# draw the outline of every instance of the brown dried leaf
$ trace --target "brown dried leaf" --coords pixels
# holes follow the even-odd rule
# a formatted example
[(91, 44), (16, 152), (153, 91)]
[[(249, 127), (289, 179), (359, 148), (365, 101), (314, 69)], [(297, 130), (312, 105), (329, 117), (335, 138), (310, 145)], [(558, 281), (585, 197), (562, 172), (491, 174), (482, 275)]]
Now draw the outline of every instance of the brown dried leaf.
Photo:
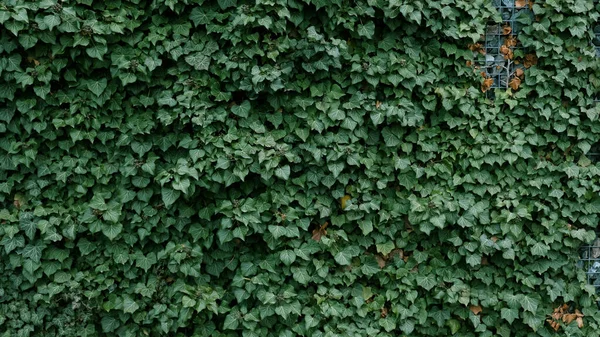
[(520, 8), (525, 7), (527, 4), (527, 0), (516, 0), (515, 3), (515, 7)]
[(403, 259), (405, 258), (403, 249), (400, 249), (396, 248), (391, 251), (389, 255), (389, 258), (393, 258), (392, 259), (397, 257), (401, 259)]
[(404, 223), (406, 232), (409, 233), (413, 232), (413, 228), (408, 219), (408, 216), (405, 216), (404, 219)]
[(576, 320), (577, 323), (579, 328), (583, 328), (584, 324), (583, 322), (583, 318), (582, 317), (578, 317)]
[(561, 318), (563, 313), (560, 307), (556, 307), (551, 315), (551, 319), (552, 318), (556, 320), (557, 320)]
[(385, 307), (384, 306), (381, 310), (380, 316), (382, 317), (380, 318), (384, 318), (387, 317), (388, 313), (388, 309)]
[(514, 90), (517, 90), (520, 86), (521, 85), (521, 81), (520, 78), (516, 77), (515, 77), (509, 82), (509, 86)]
[(510, 60), (508, 59), (513, 59), (514, 55), (513, 50), (507, 46), (506, 45), (502, 45), (500, 48), (500, 53), (503, 54), (504, 58), (505, 59)]
[(512, 27), (510, 25), (506, 25), (502, 27), (502, 34), (505, 35), (509, 35), (512, 31)]
[(312, 232), (312, 239), (316, 241), (320, 241), (323, 235), (324, 237), (327, 233), (326, 229), (328, 225), (328, 222), (326, 222), (318, 228), (314, 229)]
[(470, 306), (471, 313), (472, 311), (473, 313), (473, 314), (477, 315), (482, 312), (482, 307), (480, 306)]
[(482, 93), (483, 92), (485, 92), (489, 90), (493, 84), (494, 83), (494, 79), (492, 78), (488, 78), (484, 80), (481, 86)]
[(556, 331), (560, 328), (560, 324), (550, 319), (547, 319), (546, 322), (548, 322), (551, 327)]
[(576, 314), (564, 314), (562, 317), (562, 321), (566, 324), (568, 325), (569, 324), (574, 320), (577, 318)]
[(517, 40), (515, 36), (511, 35), (506, 38), (505, 41), (504, 45), (508, 46), (509, 47), (515, 47), (517, 44)]
[(477, 43), (473, 44), (468, 44), (468, 49), (474, 52), (478, 52), (482, 53), (484, 52), (483, 49), (482, 45), (480, 43)]
[(376, 260), (379, 266), (379, 267), (383, 269), (384, 268), (386, 264), (386, 260), (380, 255), (376, 255)]
[(524, 60), (523, 65), (524, 63), (525, 68), (529, 68), (532, 66), (536, 65), (538, 60), (537, 56), (536, 56), (533, 54), (526, 54)]
[(522, 68), (517, 68), (515, 71), (515, 75), (520, 78), (523, 78), (524, 74), (524, 72)]

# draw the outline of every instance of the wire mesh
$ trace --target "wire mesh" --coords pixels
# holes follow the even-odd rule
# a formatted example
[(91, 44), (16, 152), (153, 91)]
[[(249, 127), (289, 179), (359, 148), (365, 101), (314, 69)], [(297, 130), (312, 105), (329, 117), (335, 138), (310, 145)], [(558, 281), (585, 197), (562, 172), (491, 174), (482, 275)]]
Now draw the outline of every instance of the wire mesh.
[[(600, 162), (600, 143), (593, 144), (590, 150), (586, 155), (586, 156), (592, 163), (596, 163)], [(595, 101), (598, 102), (598, 100)]]
[[(588, 284), (593, 285), (596, 289), (596, 293), (600, 294), (600, 232), (599, 232), (596, 239), (591, 243), (580, 248), (580, 260), (578, 264), (579, 267), (585, 269)], [(594, 39), (593, 37), (592, 44), (594, 45), (597, 57), (600, 57), (600, 22), (596, 22), (593, 27)], [(600, 162), (600, 143), (597, 143), (592, 146), (590, 150), (586, 155), (594, 164)], [(597, 105), (600, 101), (600, 97), (596, 96), (594, 99)], [(594, 5), (598, 5), (599, 1), (598, 0), (594, 0)], [(600, 309), (600, 300), (597, 305)]]
[(592, 41), (596, 51), (596, 56), (599, 57), (600, 57), (600, 23), (596, 23), (596, 24), (593, 28), (594, 35), (594, 39)]
[(597, 292), (600, 292), (600, 237), (597, 237), (593, 242), (588, 245), (581, 247), (580, 256), (579, 266), (585, 270), (588, 284), (595, 286), (597, 288)]
[[(600, 57), (600, 22), (596, 22), (593, 26), (593, 30), (594, 36), (592, 42), (595, 48), (597, 57)], [(593, 5), (598, 6), (600, 2), (600, 1), (596, 0), (595, 0)], [(600, 101), (596, 98), (596, 102)]]
[(526, 15), (532, 15), (529, 5), (529, 0), (492, 0), (493, 5), (498, 9), (502, 19), (501, 23), (492, 22), (487, 26), (485, 35), (480, 43), (482, 44), (481, 49), (477, 51), (477, 57), (476, 61), (478, 65), (485, 73), (487, 78), (494, 79), (488, 89), (504, 88), (508, 88), (511, 79), (518, 68), (523, 68), (523, 65), (517, 62), (513, 59), (513, 55), (516, 50), (523, 50), (522, 44), (518, 41), (518, 35), (523, 27), (519, 19)]

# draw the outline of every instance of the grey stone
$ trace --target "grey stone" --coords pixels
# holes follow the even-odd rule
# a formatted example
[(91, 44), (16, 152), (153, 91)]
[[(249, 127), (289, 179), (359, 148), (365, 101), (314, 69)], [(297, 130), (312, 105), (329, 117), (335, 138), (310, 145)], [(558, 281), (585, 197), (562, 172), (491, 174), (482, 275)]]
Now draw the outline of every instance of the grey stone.
[(600, 238), (596, 238), (592, 244), (591, 247), (591, 258), (594, 259), (600, 258)]
[(594, 262), (594, 264), (589, 268), (587, 273), (590, 274), (590, 278), (594, 279), (598, 277), (597, 273), (599, 273), (600, 271), (600, 262), (596, 261), (598, 262)]

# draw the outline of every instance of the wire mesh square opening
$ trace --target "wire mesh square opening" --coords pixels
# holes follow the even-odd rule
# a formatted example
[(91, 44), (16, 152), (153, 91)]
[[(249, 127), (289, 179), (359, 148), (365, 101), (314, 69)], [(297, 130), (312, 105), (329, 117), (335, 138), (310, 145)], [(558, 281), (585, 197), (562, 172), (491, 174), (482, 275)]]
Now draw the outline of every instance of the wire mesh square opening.
[(517, 87), (521, 82), (519, 76), (525, 68), (522, 62), (515, 59), (515, 54), (520, 55), (524, 54), (522, 44), (518, 41), (518, 36), (524, 25), (518, 21), (525, 16), (529, 16), (533, 15), (530, 9), (530, 0), (492, 0), (493, 5), (496, 7), (500, 14), (502, 19), (501, 23), (492, 22), (488, 24), (485, 34), (475, 48), (472, 48), (476, 55), (475, 62), (482, 71), (482, 74), (485, 78), (482, 90), (489, 93), (491, 89), (506, 89), (512, 86), (510, 81), (519, 81), (519, 83), (512, 83), (512, 85)]
[(585, 156), (593, 163), (599, 163), (600, 161), (600, 142), (593, 144), (588, 152)]

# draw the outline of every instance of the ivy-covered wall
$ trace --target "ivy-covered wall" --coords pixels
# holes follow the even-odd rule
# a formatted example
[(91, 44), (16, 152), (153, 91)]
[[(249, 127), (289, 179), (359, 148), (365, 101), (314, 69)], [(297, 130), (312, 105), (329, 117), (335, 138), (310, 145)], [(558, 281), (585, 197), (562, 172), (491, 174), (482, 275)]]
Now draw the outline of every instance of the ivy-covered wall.
[[(600, 82), (592, 28), (599, 15), (592, 0), (418, 0), (206, 0), (66, 0), (0, 0), (0, 336), (461, 336), (596, 336), (600, 328), (594, 288), (586, 284), (585, 270), (577, 268), (579, 246), (592, 241), (600, 212), (600, 167), (585, 155), (600, 138), (599, 107), (594, 104)], [(502, 21), (493, 1), (529, 7), (532, 15), (523, 15), (517, 40), (501, 53), (525, 70), (514, 74), (520, 83), (491, 93), (491, 83), (478, 62), (488, 23)]]

